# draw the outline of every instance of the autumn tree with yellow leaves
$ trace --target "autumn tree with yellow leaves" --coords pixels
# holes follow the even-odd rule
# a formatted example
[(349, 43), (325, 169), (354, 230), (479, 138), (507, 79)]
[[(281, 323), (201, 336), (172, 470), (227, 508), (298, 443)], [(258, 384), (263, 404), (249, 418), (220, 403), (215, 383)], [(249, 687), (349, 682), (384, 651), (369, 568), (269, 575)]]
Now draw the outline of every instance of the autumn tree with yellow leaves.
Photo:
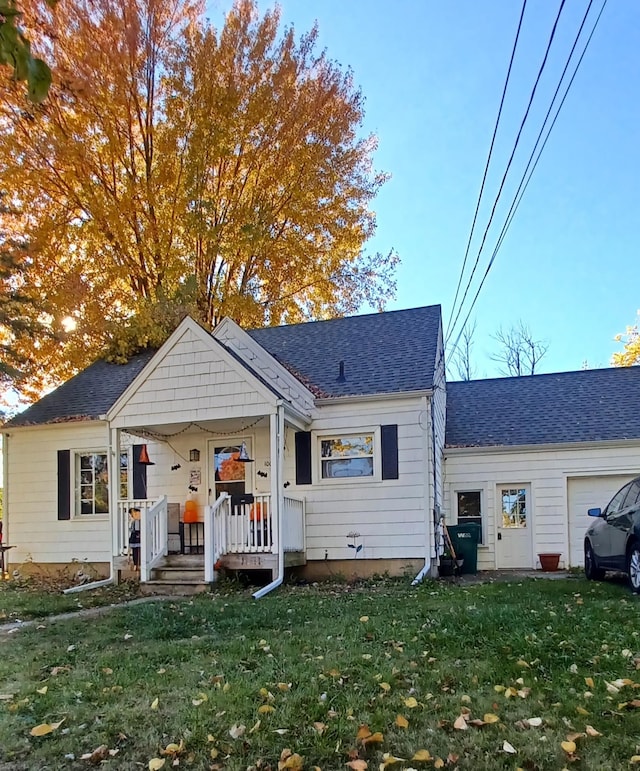
[[(616, 335), (615, 340), (623, 343), (623, 350), (619, 352), (614, 353), (612, 357), (612, 365), (622, 367), (640, 364), (640, 329), (638, 323), (634, 326), (627, 326), (625, 333)], [(640, 319), (640, 309), (638, 315)]]
[(48, 24), (40, 23), (31, 37), (35, 52), (42, 49), (52, 67), (53, 81), (44, 104), (27, 106), (15, 82), (0, 82), (0, 193), (14, 212), (11, 223), (0, 223), (27, 253), (22, 277), (40, 299), (44, 332), (30, 342), (11, 340), (28, 364), (22, 386), (31, 394), (81, 368), (106, 349), (119, 361), (145, 345), (159, 345), (186, 312), (210, 328), (227, 314), (246, 327), (329, 317), (356, 311), (364, 302), (381, 308), (394, 291), (395, 254), (368, 254), (364, 246), (375, 230), (375, 216), (370, 206), (386, 176), (372, 169), (376, 138), (362, 135), (363, 99), (350, 74), (317, 50), (317, 28), (298, 37), (292, 28), (282, 29), (277, 8), (259, 16), (255, 0), (238, 0), (219, 30), (204, 21), (202, 4), (188, 0), (80, 0), (58, 5)]

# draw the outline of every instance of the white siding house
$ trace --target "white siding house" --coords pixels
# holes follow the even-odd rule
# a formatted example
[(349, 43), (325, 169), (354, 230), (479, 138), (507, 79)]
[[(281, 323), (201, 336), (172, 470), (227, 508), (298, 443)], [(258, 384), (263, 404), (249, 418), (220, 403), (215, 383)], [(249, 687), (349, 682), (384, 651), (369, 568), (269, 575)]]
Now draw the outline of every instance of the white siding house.
[[(192, 550), (204, 551), (204, 578), (213, 576), (213, 567), (268, 569), (276, 576), (284, 564), (297, 564), (311, 575), (326, 573), (416, 572), (434, 561), (434, 510), (442, 495), (442, 446), (444, 439), (444, 388), (434, 390), (435, 378), (444, 379), (440, 307), (426, 308), (246, 332), (226, 318), (211, 335), (187, 318), (158, 352), (145, 352), (124, 367), (99, 361), (14, 419), (5, 429), (7, 455), (6, 538), (17, 544), (10, 561), (15, 567), (27, 559), (46, 564), (88, 559), (102, 564), (104, 571), (125, 569), (135, 553), (128, 540), (131, 508), (141, 510), (141, 578), (150, 581), (172, 549)], [(187, 505), (195, 509), (195, 522), (186, 522)]]
[(449, 383), (445, 464), (445, 512), (449, 523), (480, 521), (483, 539), (478, 551), (479, 569), (540, 568), (539, 553), (559, 553), (563, 568), (584, 565), (584, 535), (588, 525), (587, 508), (603, 507), (617, 490), (640, 472), (640, 367), (633, 367)]

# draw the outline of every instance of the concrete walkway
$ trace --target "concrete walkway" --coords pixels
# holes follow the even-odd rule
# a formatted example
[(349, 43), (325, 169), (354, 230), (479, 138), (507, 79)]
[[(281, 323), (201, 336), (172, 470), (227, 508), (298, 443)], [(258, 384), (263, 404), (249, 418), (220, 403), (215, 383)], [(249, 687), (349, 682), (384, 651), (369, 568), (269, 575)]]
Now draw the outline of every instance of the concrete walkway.
[(0, 638), (5, 638), (9, 635), (26, 628), (35, 627), (43, 628), (50, 624), (79, 618), (83, 619), (99, 617), (105, 615), (115, 609), (122, 609), (135, 606), (144, 603), (164, 601), (173, 601), (184, 600), (185, 596), (163, 596), (149, 595), (125, 602), (71, 611), (38, 619), (11, 622), (0, 625)]

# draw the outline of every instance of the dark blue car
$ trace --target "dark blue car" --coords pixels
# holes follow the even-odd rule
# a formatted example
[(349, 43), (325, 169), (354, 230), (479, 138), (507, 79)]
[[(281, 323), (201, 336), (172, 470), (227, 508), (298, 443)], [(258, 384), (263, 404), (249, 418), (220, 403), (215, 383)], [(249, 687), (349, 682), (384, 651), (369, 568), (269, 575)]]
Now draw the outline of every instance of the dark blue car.
[(612, 570), (626, 572), (632, 591), (636, 593), (640, 592), (640, 476), (627, 484), (615, 494), (604, 510), (597, 508), (589, 509), (587, 514), (595, 519), (586, 531), (584, 545), (585, 555), (584, 566), (587, 579), (598, 580), (603, 578), (606, 570)]

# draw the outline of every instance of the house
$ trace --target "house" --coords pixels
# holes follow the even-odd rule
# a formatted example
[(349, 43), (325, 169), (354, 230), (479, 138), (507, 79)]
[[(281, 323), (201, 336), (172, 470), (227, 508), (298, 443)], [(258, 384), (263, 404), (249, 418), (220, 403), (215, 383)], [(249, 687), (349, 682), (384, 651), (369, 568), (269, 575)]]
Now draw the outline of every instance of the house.
[(436, 568), (441, 545), (439, 521), (481, 524), (478, 568), (536, 568), (540, 552), (560, 552), (564, 566), (581, 564), (587, 507), (603, 505), (617, 488), (640, 471), (640, 367), (446, 383), (440, 306), (428, 307), (246, 331), (227, 318), (211, 334), (187, 317), (159, 350), (140, 353), (123, 366), (98, 361), (4, 426), (5, 541), (15, 547), (10, 553), (13, 567), (29, 561), (51, 565), (86, 559), (110, 577), (131, 567), (130, 510), (140, 511), (140, 578), (144, 583), (211, 582), (220, 568), (270, 571), (272, 581), (258, 596), (281, 581), (285, 566), (295, 566), (310, 578), (336, 574), (410, 573), (419, 577)]
[[(199, 561), (200, 580), (214, 579), (214, 566), (270, 570), (275, 581), (280, 581), (285, 565), (301, 565), (309, 577), (330, 573), (428, 571), (436, 557), (433, 513), (442, 506), (442, 463), (446, 396), (440, 307), (430, 307), (248, 331), (226, 318), (211, 334), (187, 317), (158, 351), (141, 353), (124, 366), (97, 361), (4, 426), (6, 505), (5, 541), (15, 546), (10, 557), (13, 567), (30, 561), (52, 565), (86, 559), (106, 574), (130, 566), (129, 510), (140, 509), (141, 580), (164, 580), (168, 551), (185, 551)], [(187, 502), (197, 521), (178, 524), (177, 512), (184, 521)]]
[(482, 525), (482, 542), (478, 550), (478, 569), (539, 567), (538, 553), (560, 552), (564, 567), (584, 565), (583, 538), (588, 525), (587, 508), (604, 506), (618, 489), (640, 473), (640, 366), (447, 383), (444, 507), (450, 521), (469, 521)]

